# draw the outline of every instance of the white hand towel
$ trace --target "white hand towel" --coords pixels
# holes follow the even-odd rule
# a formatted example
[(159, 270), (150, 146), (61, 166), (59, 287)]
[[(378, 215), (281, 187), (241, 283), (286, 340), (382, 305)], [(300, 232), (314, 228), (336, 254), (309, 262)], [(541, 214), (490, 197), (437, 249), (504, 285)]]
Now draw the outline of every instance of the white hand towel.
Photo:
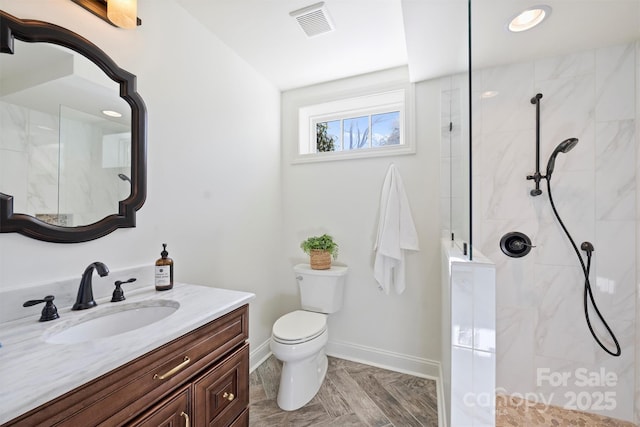
[(375, 254), (374, 269), (374, 276), (380, 287), (388, 295), (393, 285), (397, 294), (401, 294), (405, 288), (405, 271), (404, 250), (419, 250), (418, 238), (401, 177), (395, 166), (391, 163), (383, 184), (380, 206), (380, 213), (377, 238), (374, 247)]

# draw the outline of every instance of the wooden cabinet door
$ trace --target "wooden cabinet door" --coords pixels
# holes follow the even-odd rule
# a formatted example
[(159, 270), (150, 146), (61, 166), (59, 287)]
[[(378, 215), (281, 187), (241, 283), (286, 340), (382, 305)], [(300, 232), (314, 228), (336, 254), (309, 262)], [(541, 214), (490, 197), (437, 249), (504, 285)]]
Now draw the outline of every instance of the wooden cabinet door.
[(248, 427), (249, 425), (249, 410), (247, 407), (242, 413), (229, 427)]
[(152, 408), (144, 414), (140, 418), (129, 425), (133, 427), (194, 427), (192, 422), (191, 399), (191, 387), (187, 385), (173, 395)]
[(193, 425), (199, 427), (226, 427), (231, 425), (234, 421), (247, 407), (249, 403), (248, 377), (249, 373), (249, 346), (246, 344), (231, 355), (224, 361), (195, 382), (193, 387), (194, 405), (194, 414)]

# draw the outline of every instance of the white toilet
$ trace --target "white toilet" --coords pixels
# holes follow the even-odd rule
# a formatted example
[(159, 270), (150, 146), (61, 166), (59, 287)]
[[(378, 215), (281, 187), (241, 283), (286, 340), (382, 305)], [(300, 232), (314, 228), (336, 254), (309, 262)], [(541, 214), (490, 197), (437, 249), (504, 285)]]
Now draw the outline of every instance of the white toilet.
[(292, 411), (304, 406), (316, 395), (326, 375), (328, 362), (325, 352), (325, 346), (328, 342), (327, 315), (339, 311), (342, 306), (347, 266), (333, 266), (327, 270), (312, 270), (309, 264), (299, 264), (293, 267), (300, 290), (302, 310), (297, 310), (282, 316), (273, 325), (270, 346), (272, 352), (278, 360), (283, 362), (280, 384), (277, 399), (278, 406), (283, 410)]

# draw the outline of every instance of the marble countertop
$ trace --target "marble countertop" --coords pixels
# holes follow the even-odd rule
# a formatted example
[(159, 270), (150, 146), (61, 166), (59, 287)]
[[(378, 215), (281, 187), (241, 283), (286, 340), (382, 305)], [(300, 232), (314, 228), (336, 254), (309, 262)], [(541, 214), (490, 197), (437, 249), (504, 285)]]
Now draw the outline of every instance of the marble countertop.
[[(180, 283), (176, 283), (170, 291), (158, 292), (152, 287), (126, 292), (126, 301), (111, 303), (109, 298), (97, 300), (98, 306), (89, 310), (71, 311), (70, 307), (58, 308), (60, 319), (46, 322), (38, 322), (39, 316), (0, 323), (0, 424), (10, 420), (116, 368), (209, 322), (249, 302), (255, 295), (251, 293)], [(147, 305), (150, 300), (170, 300), (180, 304), (179, 309), (169, 316), (155, 323), (119, 335), (73, 344), (53, 344), (45, 341), (46, 337), (65, 326), (81, 322), (94, 317), (99, 311), (113, 310), (119, 304)]]

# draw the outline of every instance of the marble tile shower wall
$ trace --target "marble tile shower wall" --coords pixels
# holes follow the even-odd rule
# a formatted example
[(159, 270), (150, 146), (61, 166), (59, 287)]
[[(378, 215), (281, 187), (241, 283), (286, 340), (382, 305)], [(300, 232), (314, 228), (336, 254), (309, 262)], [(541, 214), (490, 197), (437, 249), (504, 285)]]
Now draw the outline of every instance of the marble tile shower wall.
[[(497, 265), (497, 388), (508, 394), (519, 394), (530, 399), (632, 421), (634, 417), (635, 366), (636, 276), (638, 269), (636, 222), (640, 219), (637, 209), (638, 132), (636, 107), (638, 50), (637, 42), (557, 57), (481, 70), (474, 74), (473, 136), (474, 140), (474, 244)], [(552, 214), (545, 184), (541, 196), (533, 197), (528, 194), (533, 184), (525, 179), (535, 168), (535, 107), (529, 100), (537, 93), (541, 93), (541, 168), (545, 170), (547, 159), (558, 143), (572, 136), (581, 141), (570, 153), (559, 155), (552, 181), (553, 196), (559, 211), (577, 243), (590, 240), (596, 248), (591, 276), (597, 302), (622, 345), (622, 357), (614, 358), (600, 349), (589, 334), (583, 312), (583, 282), (581, 270), (574, 252)], [(536, 246), (526, 258), (508, 258), (499, 249), (500, 238), (509, 231), (520, 231), (529, 235)], [(498, 96), (481, 98), (485, 91), (496, 91)], [(582, 381), (584, 374), (593, 374), (593, 382)], [(602, 372), (614, 379), (603, 381)]]
[[(4, 102), (0, 102), (0, 154), (0, 191), (9, 192), (14, 198), (14, 212), (57, 212), (57, 197), (58, 131), (59, 127), (57, 119), (52, 116), (34, 111)], [(36, 126), (32, 128), (30, 123), (38, 123), (40, 127)], [(40, 164), (40, 168), (35, 168), (35, 164)], [(33, 173), (36, 169), (39, 173)]]
[[(14, 211), (41, 214), (74, 214), (70, 217), (74, 224), (88, 224), (101, 219), (108, 214), (117, 212), (117, 201), (126, 198), (130, 187), (116, 176), (120, 172), (129, 174), (129, 168), (104, 168), (101, 164), (103, 135), (87, 123), (67, 118), (60, 120), (57, 116), (0, 101), (0, 191), (11, 194), (14, 198)], [(102, 188), (96, 198), (92, 188)]]

